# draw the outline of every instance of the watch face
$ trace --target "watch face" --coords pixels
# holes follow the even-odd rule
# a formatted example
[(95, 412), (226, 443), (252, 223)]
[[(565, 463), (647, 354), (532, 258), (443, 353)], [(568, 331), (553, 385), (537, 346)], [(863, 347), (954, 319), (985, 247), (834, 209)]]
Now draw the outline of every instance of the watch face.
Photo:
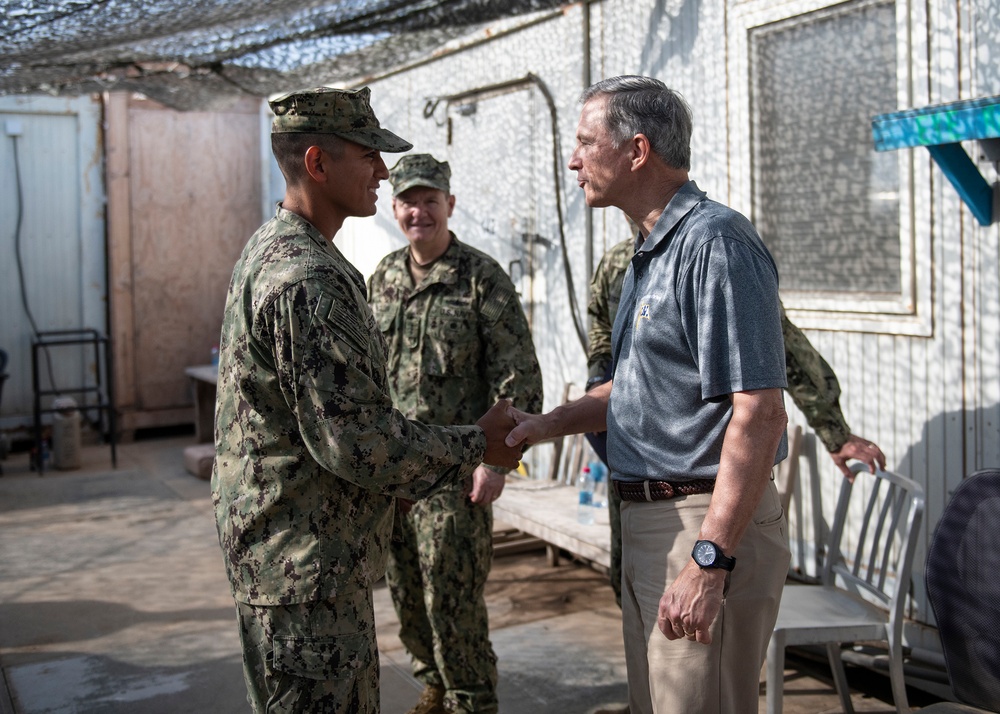
[(711, 542), (705, 541), (701, 541), (695, 546), (694, 557), (697, 563), (702, 566), (708, 566), (713, 564), (716, 559), (716, 548)]

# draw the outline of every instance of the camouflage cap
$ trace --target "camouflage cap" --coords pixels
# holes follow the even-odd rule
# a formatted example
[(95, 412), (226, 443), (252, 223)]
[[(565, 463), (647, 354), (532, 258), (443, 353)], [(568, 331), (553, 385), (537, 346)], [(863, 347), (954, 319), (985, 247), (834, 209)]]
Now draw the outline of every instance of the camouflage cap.
[(313, 89), (295, 91), (269, 101), (270, 107), (275, 116), (272, 123), (272, 133), (304, 133), (333, 134), (366, 147), (388, 152), (403, 152), (412, 148), (412, 144), (381, 127), (369, 103), (370, 89), (366, 87), (354, 90), (321, 87)]
[(394, 167), (390, 169), (389, 180), (393, 187), (393, 197), (397, 196), (410, 188), (420, 186), (438, 189), (450, 195), (450, 181), (451, 171), (448, 162), (439, 162), (429, 154), (411, 154), (401, 158)]

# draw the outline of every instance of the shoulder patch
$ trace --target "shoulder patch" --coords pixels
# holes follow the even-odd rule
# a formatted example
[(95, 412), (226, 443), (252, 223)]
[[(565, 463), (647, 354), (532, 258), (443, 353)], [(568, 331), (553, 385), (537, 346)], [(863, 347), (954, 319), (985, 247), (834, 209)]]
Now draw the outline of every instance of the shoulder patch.
[(368, 336), (364, 334), (357, 315), (351, 313), (342, 302), (326, 294), (322, 294), (319, 299), (314, 313), (316, 318), (326, 323), (342, 336), (359, 352), (367, 353)]
[(503, 313), (507, 305), (511, 299), (515, 299), (515, 294), (508, 288), (504, 286), (496, 286), (485, 300), (481, 310), (481, 313), (487, 322), (491, 323), (496, 321)]

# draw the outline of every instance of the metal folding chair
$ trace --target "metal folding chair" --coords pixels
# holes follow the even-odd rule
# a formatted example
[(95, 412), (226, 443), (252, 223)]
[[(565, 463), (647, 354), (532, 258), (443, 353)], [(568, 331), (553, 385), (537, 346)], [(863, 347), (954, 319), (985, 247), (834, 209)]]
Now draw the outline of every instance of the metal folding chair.
[[(825, 645), (836, 687), (846, 714), (854, 712), (841, 656), (841, 644), (859, 641), (885, 641), (888, 647), (892, 691), (897, 712), (909, 712), (903, 675), (902, 632), (905, 600), (909, 588), (912, 563), (924, 506), (923, 489), (915, 481), (892, 472), (878, 471), (872, 477), (864, 464), (856, 464), (851, 468), (858, 476), (853, 484), (844, 478), (826, 548), (825, 564), (819, 585), (789, 584), (784, 588), (777, 621), (767, 651), (766, 705), (768, 714), (780, 714), (782, 707), (785, 650), (786, 646)], [(848, 514), (855, 501), (862, 501), (858, 531), (846, 532)]]

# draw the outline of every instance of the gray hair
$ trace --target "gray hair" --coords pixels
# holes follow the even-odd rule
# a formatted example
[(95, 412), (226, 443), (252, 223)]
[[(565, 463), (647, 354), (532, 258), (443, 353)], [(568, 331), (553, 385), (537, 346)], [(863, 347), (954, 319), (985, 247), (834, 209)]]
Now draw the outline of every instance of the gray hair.
[(607, 129), (618, 147), (638, 134), (644, 134), (649, 140), (653, 151), (671, 168), (690, 169), (690, 141), (692, 130), (692, 118), (690, 109), (679, 93), (670, 89), (661, 81), (653, 78), (631, 75), (625, 75), (602, 80), (592, 85), (584, 91), (581, 97), (581, 104), (599, 97), (608, 97), (604, 120)]

